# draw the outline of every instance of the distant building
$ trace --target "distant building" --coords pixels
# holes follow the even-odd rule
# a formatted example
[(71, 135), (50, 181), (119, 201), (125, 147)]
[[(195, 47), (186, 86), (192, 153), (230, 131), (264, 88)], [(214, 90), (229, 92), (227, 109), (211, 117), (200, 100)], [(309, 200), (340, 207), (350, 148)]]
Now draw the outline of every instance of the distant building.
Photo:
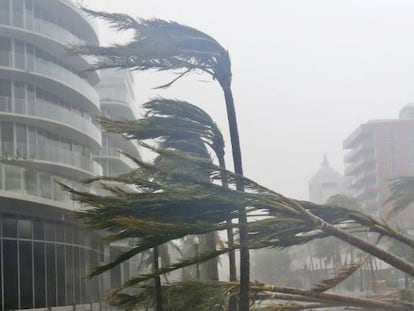
[[(345, 165), (346, 163), (345, 175), (352, 178), (351, 187), (354, 197), (360, 201), (364, 210), (373, 215), (385, 215), (389, 209), (383, 205), (389, 195), (389, 185), (390, 179), (404, 175), (414, 175), (414, 104), (409, 104), (400, 111), (399, 119), (379, 120), (370, 121), (359, 126), (343, 143), (343, 147), (349, 151), (345, 157)], [(408, 221), (412, 221), (409, 214), (404, 216), (404, 220)]]
[(345, 184), (346, 184), (344, 177), (340, 173), (336, 171), (330, 166), (326, 156), (324, 156), (321, 166), (315, 175), (310, 179), (309, 184), (309, 200), (312, 202), (322, 204), (326, 202), (330, 197), (336, 194), (344, 193), (346, 188)]

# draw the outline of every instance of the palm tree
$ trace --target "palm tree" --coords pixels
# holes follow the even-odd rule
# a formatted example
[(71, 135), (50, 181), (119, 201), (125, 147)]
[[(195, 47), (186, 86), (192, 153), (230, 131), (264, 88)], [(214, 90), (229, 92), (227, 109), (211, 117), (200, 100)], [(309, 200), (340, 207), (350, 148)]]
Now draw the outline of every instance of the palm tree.
[[(236, 217), (240, 206), (252, 206), (249, 215), (261, 213), (263, 218), (250, 222), (250, 247), (256, 249), (268, 247), (285, 247), (305, 243), (331, 234), (338, 238), (372, 254), (407, 273), (414, 275), (414, 266), (371, 244), (353, 236), (352, 231), (370, 230), (396, 238), (396, 233), (360, 212), (338, 207), (325, 206), (289, 199), (262, 186), (248, 179), (224, 170), (203, 159), (193, 157), (186, 154), (151, 148), (166, 158), (186, 160), (190, 166), (197, 167), (213, 181), (225, 177), (231, 187), (241, 180), (249, 191), (244, 193), (209, 182), (181, 172), (174, 172), (137, 160), (142, 172), (137, 172), (115, 178), (100, 178), (131, 184), (137, 187), (155, 190), (150, 192), (126, 192), (121, 189), (111, 189), (114, 195), (104, 196), (72, 190), (80, 201), (96, 207), (81, 212), (80, 216), (90, 225), (99, 229), (110, 229), (112, 233), (109, 240), (137, 237), (141, 238), (132, 250), (116, 261), (104, 267), (99, 268), (96, 273), (112, 267), (118, 262), (141, 251), (161, 245), (167, 241), (191, 235), (219, 230), (227, 227), (222, 225), (227, 219)], [(304, 299), (315, 299), (328, 300), (334, 304), (363, 307), (379, 310), (411, 310), (402, 304), (394, 304), (392, 308), (388, 302), (354, 298), (324, 293), (327, 287), (309, 290), (286, 288), (258, 283), (252, 285), (252, 297), (262, 297), (259, 299), (272, 299), (271, 292), (277, 292), (277, 299), (292, 299), (298, 295)], [(166, 267), (155, 273), (141, 275), (130, 280), (124, 287), (137, 285), (158, 276), (195, 263), (195, 259), (188, 259)], [(138, 303), (144, 296), (139, 295), (121, 295), (121, 303)], [(239, 283), (218, 283), (214, 286), (227, 286), (226, 293), (238, 289)], [(143, 179), (144, 173), (155, 174), (166, 177), (158, 181)], [(224, 250), (200, 256), (197, 261), (206, 260), (228, 251)], [(343, 225), (352, 224), (351, 233)], [(163, 180), (169, 180), (166, 185)], [(201, 223), (194, 222), (201, 219)]]
[[(159, 87), (167, 87), (188, 73), (195, 71), (205, 72), (218, 82), (223, 91), (225, 100), (231, 141), (234, 169), (236, 174), (243, 175), (243, 169), (236, 114), (231, 86), (232, 81), (231, 64), (229, 53), (212, 37), (194, 28), (171, 22), (158, 19), (147, 20), (143, 19), (137, 20), (125, 14), (112, 14), (84, 9), (88, 14), (101, 18), (108, 22), (110, 26), (119, 31), (131, 30), (135, 33), (134, 38), (130, 43), (108, 47), (101, 47), (84, 45), (72, 48), (72, 51), (84, 55), (94, 56), (97, 60), (93, 69), (116, 68), (125, 68), (133, 70), (183, 70), (173, 81)], [(249, 255), (246, 207), (242, 207), (239, 212), (240, 264), (240, 296), (239, 311), (249, 311)], [(236, 187), (238, 191), (244, 191), (243, 184), (237, 182)]]
[[(101, 119), (102, 126), (108, 131), (123, 134), (129, 139), (134, 139), (139, 141), (152, 140), (161, 140), (161, 148), (170, 148), (194, 154), (199, 157), (208, 159), (210, 156), (205, 146), (205, 144), (212, 150), (217, 158), (220, 168), (226, 169), (225, 161), (224, 140), (222, 134), (217, 125), (205, 111), (196, 106), (184, 101), (160, 98), (149, 101), (142, 106), (147, 111), (144, 118), (133, 121), (120, 121), (105, 119)], [(230, 281), (236, 281), (236, 270), (235, 255), (233, 249), (229, 253), (229, 269)], [(233, 230), (231, 224), (231, 220), (229, 220), (227, 230), (228, 244), (231, 249), (234, 245)], [(210, 271), (214, 273), (210, 275), (210, 279), (218, 279), (217, 264), (217, 260), (212, 260)], [(206, 237), (206, 242), (212, 248), (215, 244), (216, 237), (213, 233)], [(162, 163), (160, 156), (156, 161), (157, 165), (161, 165), (164, 169), (171, 163)], [(184, 161), (181, 169), (188, 169), (188, 163)], [(176, 160), (172, 164), (177, 171), (179, 165)], [(228, 187), (227, 183), (223, 180), (223, 187)], [(211, 270), (212, 267), (216, 267), (215, 269)]]

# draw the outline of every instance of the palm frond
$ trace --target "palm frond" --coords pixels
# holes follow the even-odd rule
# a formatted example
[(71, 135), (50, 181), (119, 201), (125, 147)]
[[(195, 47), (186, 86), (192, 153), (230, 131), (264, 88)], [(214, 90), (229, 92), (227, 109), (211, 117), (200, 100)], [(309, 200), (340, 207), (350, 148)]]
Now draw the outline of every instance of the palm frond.
[(394, 217), (401, 212), (409, 207), (414, 201), (414, 176), (403, 176), (395, 179), (391, 181), (390, 188), (391, 193), (385, 204), (389, 203), (393, 203), (394, 205), (390, 212), (386, 215), (386, 219), (390, 219)]
[(134, 30), (134, 40), (124, 45), (115, 45), (111, 47), (98, 47), (86, 45), (71, 47), (71, 51), (80, 54), (94, 56), (98, 60), (94, 63), (93, 70), (118, 67), (119, 68), (128, 68), (132, 70), (173, 70), (180, 69), (184, 70), (179, 78), (190, 72), (199, 70), (208, 73), (215, 79), (224, 83), (231, 83), (231, 65), (228, 53), (217, 41), (210, 36), (194, 28), (174, 22), (157, 19), (136, 19), (123, 14), (116, 14), (89, 10), (85, 10), (87, 14), (104, 20), (113, 28), (120, 31), (129, 30)]

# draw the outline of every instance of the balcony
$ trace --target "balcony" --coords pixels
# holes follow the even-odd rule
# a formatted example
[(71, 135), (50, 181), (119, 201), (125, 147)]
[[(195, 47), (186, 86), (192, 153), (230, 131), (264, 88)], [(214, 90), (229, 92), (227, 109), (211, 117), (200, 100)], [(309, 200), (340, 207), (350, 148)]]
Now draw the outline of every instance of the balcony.
[(92, 103), (97, 107), (99, 107), (99, 97), (94, 88), (85, 80), (81, 78), (71, 71), (68, 70), (51, 62), (48, 62), (38, 58), (35, 61), (33, 70), (34, 72), (45, 76), (50, 77), (68, 86), (74, 90), (82, 94), (88, 101)]
[(14, 106), (11, 97), (0, 96), (0, 112), (3, 112), (37, 117), (51, 120), (52, 122), (56, 122), (56, 121), (69, 126), (86, 136), (93, 138), (96, 144), (100, 144), (102, 136), (100, 129), (94, 124), (90, 118), (86, 118), (75, 112), (58, 105), (42, 100), (32, 101), (14, 98)]
[(362, 169), (369, 170), (376, 167), (375, 158), (376, 160), (375, 155), (366, 155), (358, 160), (346, 166), (345, 171), (345, 175), (348, 176), (354, 176), (358, 174)]
[(102, 167), (97, 163), (88, 157), (72, 151), (54, 146), (51, 144), (44, 145), (40, 144), (29, 144), (6, 142), (1, 142), (1, 153), (2, 157), (15, 159), (18, 161), (41, 161), (50, 162), (58, 165), (61, 164), (71, 166), (75, 169), (80, 169), (86, 171), (93, 176), (102, 174)]
[[(69, 63), (78, 70), (85, 70), (89, 68), (90, 64), (87, 58), (79, 55), (68, 55), (66, 48), (69, 45), (85, 43), (86, 41), (81, 38), (79, 34), (77, 35), (55, 23), (50, 22), (42, 19), (33, 17), (29, 18), (26, 15), (26, 23), (12, 24), (5, 18), (0, 19), (0, 25), (4, 25), (7, 27), (2, 27), (2, 32), (4, 36), (14, 37), (28, 42), (41, 48), (47, 46), (50, 53), (60, 58), (67, 55), (63, 60), (69, 64)], [(95, 85), (99, 80), (99, 75), (95, 72), (90, 72), (89, 75)], [(0, 9), (0, 16), (6, 16), (6, 11)], [(22, 16), (20, 20), (23, 20)]]
[(105, 148), (100, 151), (97, 155), (93, 155), (96, 160), (104, 159), (107, 160), (114, 160), (118, 162), (120, 170), (120, 171), (124, 171), (125, 169), (130, 170), (137, 167), (137, 166), (133, 161), (123, 154), (122, 155), (122, 150), (111, 147), (107, 148)]
[[(12, 68), (16, 69), (16, 73), (22, 73), (27, 74), (27, 73), (39, 75), (39, 79), (51, 79), (70, 89), (72, 94), (68, 94), (67, 96), (71, 96), (75, 93), (82, 96), (86, 102), (90, 102), (91, 108), (97, 112), (99, 109), (99, 97), (97, 93), (87, 80), (82, 78), (73, 72), (53, 62), (47, 61), (43, 59), (22, 53), (14, 53), (14, 59), (24, 60), (20, 62), (13, 61), (13, 53), (9, 52), (2, 52), (0, 55), (0, 69), (3, 67)], [(6, 75), (10, 78), (10, 73)], [(56, 89), (54, 84), (52, 87)]]
[(364, 155), (371, 152), (372, 154), (374, 151), (374, 145), (373, 141), (367, 141), (365, 142), (361, 142), (347, 153), (345, 156), (344, 161), (346, 163), (351, 163), (355, 160), (362, 155)]
[[(1, 20), (0, 23), (5, 25), (23, 29), (41, 34), (65, 45), (69, 43), (78, 43), (85, 42), (86, 40), (73, 33), (56, 23), (52, 23), (48, 21), (32, 16), (26, 16), (26, 23), (13, 23), (9, 20)], [(24, 20), (24, 16), (14, 11), (13, 16), (18, 18), (19, 22)], [(10, 12), (4, 10), (0, 10), (0, 16), (7, 16)]]

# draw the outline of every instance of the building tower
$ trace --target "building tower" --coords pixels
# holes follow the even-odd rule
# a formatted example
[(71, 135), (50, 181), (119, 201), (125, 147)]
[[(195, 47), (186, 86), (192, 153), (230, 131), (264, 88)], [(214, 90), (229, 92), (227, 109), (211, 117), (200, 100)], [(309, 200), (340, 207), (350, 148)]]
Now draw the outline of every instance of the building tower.
[(0, 164), (0, 306), (2, 310), (70, 306), (89, 303), (95, 309), (105, 290), (106, 281), (102, 276), (89, 281), (85, 276), (90, 269), (103, 261), (105, 247), (97, 234), (87, 230), (67, 215), (77, 207), (56, 182), (63, 182), (76, 188), (78, 180), (102, 174), (102, 167), (91, 157), (101, 149), (101, 132), (93, 118), (100, 113), (99, 97), (93, 86), (99, 82), (98, 73), (84, 71), (89, 65), (84, 57), (66, 55), (65, 46), (69, 43), (88, 42), (92, 44), (99, 44), (95, 31), (85, 16), (73, 3), (66, 0), (0, 0), (0, 152), (3, 160)]
[[(104, 117), (116, 120), (132, 120), (136, 118), (134, 106), (135, 98), (133, 88), (133, 75), (128, 71), (123, 71), (106, 69), (101, 72), (101, 80), (97, 87), (100, 99), (102, 114)], [(140, 154), (135, 142), (127, 139), (118, 134), (104, 133), (102, 135), (102, 148), (100, 152), (94, 156), (95, 160), (101, 164), (103, 168), (103, 175), (108, 176), (114, 176), (128, 172), (137, 167), (135, 163), (121, 153), (121, 151), (136, 158), (140, 159)], [(110, 287), (114, 288), (118, 287), (130, 278), (131, 275), (138, 272), (138, 268), (137, 264), (138, 255), (110, 270)], [(111, 243), (110, 252), (110, 259), (114, 260), (123, 252), (129, 248), (128, 241), (121, 241), (123, 242)]]
[[(414, 105), (411, 104), (404, 107), (400, 112), (399, 119), (379, 120), (370, 121), (359, 126), (343, 143), (343, 148), (350, 150), (345, 157), (345, 175), (352, 177), (351, 187), (355, 197), (360, 201), (365, 211), (373, 215), (386, 215), (389, 207), (383, 205), (389, 195), (389, 185), (390, 179), (400, 176), (414, 174)], [(408, 214), (401, 218), (408, 222), (413, 222), (413, 217)]]
[(336, 194), (340, 194), (345, 192), (345, 181), (344, 177), (330, 166), (325, 154), (321, 166), (315, 175), (310, 179), (309, 184), (309, 200), (314, 203), (323, 204), (332, 196)]

